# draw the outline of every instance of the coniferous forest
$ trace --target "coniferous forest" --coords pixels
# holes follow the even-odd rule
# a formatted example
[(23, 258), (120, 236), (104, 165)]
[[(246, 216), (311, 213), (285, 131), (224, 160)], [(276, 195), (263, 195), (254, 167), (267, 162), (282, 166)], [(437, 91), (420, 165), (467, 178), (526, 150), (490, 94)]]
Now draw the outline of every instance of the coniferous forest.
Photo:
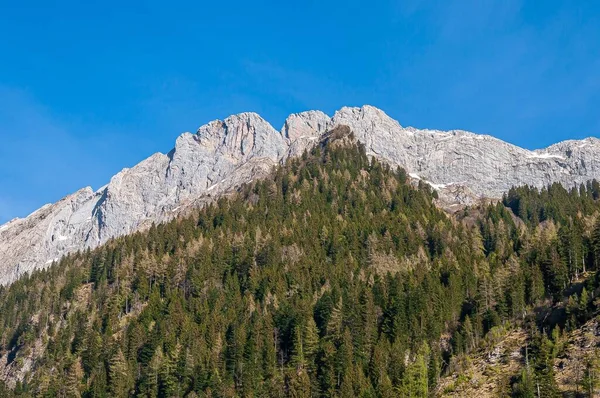
[[(411, 184), (404, 170), (394, 169), (369, 157), (352, 136), (340, 128), (311, 151), (276, 168), (268, 178), (255, 181), (187, 216), (110, 242), (95, 250), (70, 255), (46, 270), (38, 271), (0, 290), (0, 354), (2, 358), (0, 396), (35, 397), (424, 397), (443, 393), (437, 387), (441, 376), (460, 371), (463, 361), (483, 344), (516, 324), (528, 331), (528, 362), (504, 390), (513, 397), (561, 396), (555, 381), (553, 361), (559, 353), (562, 336), (597, 315), (600, 256), (600, 188), (597, 180), (570, 191), (557, 184), (540, 190), (532, 187), (514, 187), (497, 203), (483, 202), (450, 215), (436, 205), (435, 194), (427, 183)], [(592, 360), (581, 393), (600, 391), (600, 366)], [(538, 316), (555, 308), (558, 316)]]

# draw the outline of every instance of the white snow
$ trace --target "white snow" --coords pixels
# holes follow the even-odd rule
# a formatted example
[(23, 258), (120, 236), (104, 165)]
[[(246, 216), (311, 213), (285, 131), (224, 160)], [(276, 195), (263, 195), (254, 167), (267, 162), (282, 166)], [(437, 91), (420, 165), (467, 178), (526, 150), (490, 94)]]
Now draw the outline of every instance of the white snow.
[(66, 236), (61, 236), (59, 235), (57, 239), (59, 241), (63, 241), (68, 240), (71, 238)]
[(54, 262), (56, 262), (60, 259), (58, 258), (54, 258), (54, 259), (46, 261), (46, 264), (50, 264)]
[(295, 140), (306, 139), (308, 139), (310, 141), (314, 141), (318, 139), (320, 137), (313, 136), (303, 135), (299, 137)]
[(452, 185), (450, 184), (436, 184), (428, 181), (424, 181), (428, 184), (433, 188), (436, 190), (444, 189), (445, 188), (449, 185)]
[(547, 153), (538, 153), (532, 152), (530, 156), (528, 157), (532, 158), (549, 159), (564, 159), (564, 157), (560, 155), (553, 154)]
[(414, 173), (409, 173), (409, 176), (414, 179), (421, 180), (422, 180), (436, 190), (438, 190), (446, 188), (448, 186), (453, 184), (454, 183), (444, 184), (437, 184), (423, 179), (418, 175)]
[(208, 188), (207, 189), (206, 191), (210, 191), (216, 187), (216, 185), (217, 187), (219, 183), (215, 183), (217, 184), (214, 184)]
[(100, 193), (105, 190), (108, 186), (110, 184), (107, 184), (99, 188), (94, 192), (96, 193)]

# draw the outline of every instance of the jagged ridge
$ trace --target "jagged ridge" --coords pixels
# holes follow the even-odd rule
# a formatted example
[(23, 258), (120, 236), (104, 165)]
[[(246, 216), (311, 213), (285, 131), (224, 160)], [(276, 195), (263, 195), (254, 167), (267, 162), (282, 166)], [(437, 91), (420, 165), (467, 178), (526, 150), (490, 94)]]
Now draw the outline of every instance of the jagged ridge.
[(542, 150), (530, 151), (507, 143), (493, 137), (456, 130), (445, 132), (404, 127), (377, 108), (365, 106), (359, 108), (342, 108), (331, 118), (319, 110), (290, 115), (279, 132), (256, 113), (244, 113), (213, 121), (199, 128), (195, 134), (185, 133), (177, 138), (175, 148), (167, 154), (157, 153), (130, 169), (125, 169), (113, 177), (107, 186), (95, 191), (88, 186), (52, 205), (46, 205), (26, 218), (14, 220), (0, 227), (0, 284), (10, 283), (26, 272), (49, 265), (67, 253), (97, 246), (114, 237), (131, 233), (151, 223), (168, 220), (186, 209), (230, 191), (244, 182), (263, 176), (276, 164), (291, 156), (297, 156), (316, 143), (325, 132), (335, 126), (347, 125), (365, 146), (368, 154), (393, 165), (404, 167), (414, 179), (424, 179), (442, 194), (446, 201), (467, 203), (479, 197), (498, 198), (513, 185), (528, 184), (540, 187), (556, 181), (568, 187), (600, 176), (600, 140), (593, 138), (577, 141), (564, 141)]

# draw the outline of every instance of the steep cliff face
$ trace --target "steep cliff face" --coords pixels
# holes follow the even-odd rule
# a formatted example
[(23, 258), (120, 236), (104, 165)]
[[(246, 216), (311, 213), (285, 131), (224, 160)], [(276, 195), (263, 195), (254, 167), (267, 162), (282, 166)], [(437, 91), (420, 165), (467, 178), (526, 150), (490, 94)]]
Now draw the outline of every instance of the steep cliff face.
[(513, 185), (526, 184), (541, 186), (556, 182), (571, 186), (600, 176), (600, 140), (592, 138), (580, 141), (566, 141), (538, 151), (528, 151), (492, 137), (457, 130), (445, 132), (404, 127), (377, 108), (366, 106), (359, 108), (342, 108), (331, 118), (318, 110), (290, 115), (279, 132), (257, 114), (245, 113), (214, 121), (200, 127), (195, 134), (185, 133), (177, 138), (174, 149), (167, 154), (155, 154), (132, 168), (123, 170), (112, 178), (108, 185), (96, 191), (85, 188), (51, 205), (46, 205), (26, 218), (14, 220), (0, 227), (0, 283), (5, 284), (34, 269), (48, 266), (66, 253), (97, 246), (112, 238), (133, 232), (151, 223), (164, 221), (190, 207), (225, 193), (250, 180), (264, 176), (275, 165), (291, 156), (300, 156), (304, 150), (312, 147), (326, 131), (338, 125), (347, 125), (366, 147), (367, 153), (393, 165), (405, 167), (413, 178), (429, 182), (446, 200), (467, 203), (479, 197), (499, 197)]
[(559, 143), (542, 150), (530, 151), (510, 144), (487, 135), (480, 135), (460, 130), (444, 131), (415, 129), (410, 127), (404, 128), (380, 110), (366, 106), (361, 108), (343, 108), (334, 115), (332, 123), (349, 125), (359, 140), (366, 145), (368, 153), (392, 164), (406, 168), (414, 178), (424, 179), (443, 193), (458, 187), (466, 187), (472, 194), (474, 198), (483, 197), (498, 198), (512, 186), (526, 184), (540, 187), (557, 182), (569, 187), (600, 176), (600, 140), (593, 138), (578, 141), (572, 140)]

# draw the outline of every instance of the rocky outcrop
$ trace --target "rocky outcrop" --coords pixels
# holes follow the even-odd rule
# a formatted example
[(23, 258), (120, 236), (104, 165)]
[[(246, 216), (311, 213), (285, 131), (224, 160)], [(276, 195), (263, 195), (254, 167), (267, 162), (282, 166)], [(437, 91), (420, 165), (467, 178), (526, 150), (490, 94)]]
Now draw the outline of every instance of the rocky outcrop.
[(538, 151), (528, 151), (492, 137), (457, 130), (445, 132), (404, 127), (377, 108), (366, 106), (359, 108), (342, 108), (331, 118), (318, 110), (290, 115), (279, 132), (257, 114), (245, 113), (214, 121), (200, 127), (195, 134), (185, 133), (177, 138), (174, 149), (167, 154), (155, 154), (132, 168), (123, 170), (112, 178), (108, 185), (95, 191), (88, 187), (66, 197), (57, 203), (45, 206), (24, 219), (16, 219), (0, 227), (0, 283), (5, 284), (34, 269), (46, 267), (67, 253), (100, 245), (111, 238), (131, 233), (152, 223), (168, 220), (183, 211), (234, 189), (242, 184), (265, 175), (277, 164), (292, 156), (297, 156), (317, 143), (324, 133), (335, 126), (347, 125), (365, 146), (368, 154), (393, 165), (405, 167), (412, 177), (427, 182), (449, 202), (467, 203), (480, 197), (499, 197), (513, 185), (526, 184), (541, 186), (556, 182), (571, 186), (600, 176), (600, 140), (592, 138), (580, 141), (566, 141)]
[(510, 144), (487, 135), (481, 135), (459, 130), (448, 131), (422, 130), (409, 127), (404, 128), (379, 109), (366, 106), (361, 108), (343, 108), (334, 115), (333, 124), (345, 124), (350, 126), (359, 140), (365, 144), (368, 153), (392, 164), (404, 167), (413, 177), (427, 181), (436, 189), (442, 191), (453, 191), (457, 186), (466, 187), (472, 193), (471, 198), (487, 197), (498, 198), (512, 186), (526, 184), (541, 187), (556, 182), (570, 187), (600, 176), (600, 140), (593, 138), (577, 141), (565, 141), (542, 150), (530, 151)]

